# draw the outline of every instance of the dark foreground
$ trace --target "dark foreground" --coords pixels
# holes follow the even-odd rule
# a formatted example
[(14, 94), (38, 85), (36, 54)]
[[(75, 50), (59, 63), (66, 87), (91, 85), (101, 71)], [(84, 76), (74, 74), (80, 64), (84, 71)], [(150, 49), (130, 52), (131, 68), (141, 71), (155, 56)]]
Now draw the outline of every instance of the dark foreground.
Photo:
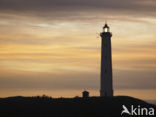
[[(141, 106), (140, 107), (152, 108), (156, 109), (156, 105), (149, 104), (141, 100), (135, 98), (123, 96), (111, 97), (106, 97), (102, 98), (98, 97), (92, 97), (84, 99), (85, 98), (51, 98), (47, 97), (43, 96), (45, 97), (13, 97), (0, 99), (0, 117), (134, 117), (131, 115), (125, 114), (121, 116), (121, 113), (123, 109), (122, 105), (124, 105), (130, 110), (132, 104), (135, 107)], [(137, 116), (137, 117), (141, 117), (143, 116)], [(147, 117), (148, 117), (149, 117), (149, 115), (148, 114)], [(151, 116), (151, 117), (155, 117), (153, 116)]]

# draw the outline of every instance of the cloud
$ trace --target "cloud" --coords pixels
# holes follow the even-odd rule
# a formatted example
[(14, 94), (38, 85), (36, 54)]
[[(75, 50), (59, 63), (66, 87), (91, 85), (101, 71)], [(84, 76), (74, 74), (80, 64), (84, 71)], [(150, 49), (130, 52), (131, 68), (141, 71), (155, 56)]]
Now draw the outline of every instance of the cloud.
[(52, 89), (82, 90), (84, 88), (91, 88), (97, 90), (99, 89), (100, 71), (100, 39), (96, 39), (96, 38), (102, 29), (101, 27), (106, 19), (110, 20), (111, 30), (113, 32), (112, 43), (114, 83), (114, 89), (156, 89), (155, 80), (156, 73), (155, 70), (156, 66), (155, 59), (155, 42), (156, 4), (155, 0), (0, 0), (0, 74), (1, 72), (0, 81), (0, 90), (15, 89), (15, 90), (20, 89), (31, 90), (35, 89), (39, 90), (41, 89), (45, 90)]
[(155, 80), (156, 74), (155, 72), (154, 74), (154, 70), (139, 70), (139, 67), (138, 70), (134, 69), (130, 69), (126, 70), (127, 69), (120, 69), (118, 68), (113, 70), (114, 72), (114, 88), (117, 89), (156, 89), (156, 84), (155, 86), (156, 78)]
[[(72, 89), (73, 90), (81, 90), (85, 88), (90, 89), (99, 90), (100, 74), (99, 72), (84, 72), (76, 71), (70, 72), (72, 71), (61, 70), (60, 69), (58, 73), (52, 71), (48, 73), (49, 72), (37, 72), (19, 71), (13, 70), (10, 72), (3, 70), (3, 73), (1, 73), (0, 80), (0, 88), (1, 90), (8, 89), (25, 89), (34, 90), (32, 89), (40, 90), (38, 89), (47, 90), (51, 90), (55, 89), (68, 90)], [(155, 78), (156, 74), (152, 71), (142, 70), (138, 71), (134, 70), (126, 70), (114, 69), (114, 77), (113, 81), (114, 87), (115, 90), (122, 89), (156, 89), (156, 85), (155, 84), (156, 80)]]
[(5, 72), (3, 76), (2, 74), (0, 77), (0, 87), (1, 91), (3, 89), (43, 89), (41, 90), (47, 89), (45, 90), (52, 89), (63, 89), (61, 90), (68, 89), (72, 89), (76, 90), (86, 88), (96, 89), (99, 87), (98, 84), (99, 78), (97, 73), (81, 72), (78, 71), (76, 72), (71, 73), (71, 71), (62, 71), (60, 74), (60, 71), (57, 75), (56, 71), (54, 74), (53, 72), (49, 73), (45, 72), (46, 73), (36, 72), (22, 72), (16, 71), (8, 72), (11, 74), (6, 75), (5, 73), (9, 71), (2, 70)]
[(116, 16), (118, 15), (122, 15), (122, 14), (126, 15), (128, 14), (132, 16), (156, 16), (155, 10), (156, 12), (156, 4), (155, 0), (128, 0), (0, 0), (0, 11), (3, 12), (19, 13), (21, 15), (30, 16), (28, 15), (35, 16), (33, 15), (41, 17), (39, 18), (43, 18), (48, 19), (48, 18), (59, 19), (70, 19), (74, 19), (75, 20), (80, 18), (80, 16), (84, 18), (90, 18), (87, 16), (92, 16), (101, 15), (100, 17), (106, 16), (105, 17), (112, 15), (112, 14)]

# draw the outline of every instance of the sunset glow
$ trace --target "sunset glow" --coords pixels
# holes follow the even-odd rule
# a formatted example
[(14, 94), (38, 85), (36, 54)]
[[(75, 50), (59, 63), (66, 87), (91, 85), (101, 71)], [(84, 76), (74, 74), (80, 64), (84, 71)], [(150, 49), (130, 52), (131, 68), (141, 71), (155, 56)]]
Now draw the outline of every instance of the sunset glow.
[[(76, 0), (73, 3), (72, 0), (45, 0), (45, 2), (40, 0), (25, 1), (23, 0), (1, 0), (0, 3), (0, 97), (4, 97), (20, 95), (26, 96), (39, 95), (45, 94), (54, 97), (62, 97), (60, 96), (68, 97), (81, 96), (81, 92), (85, 89), (89, 90), (93, 96), (99, 96), (100, 69), (101, 39), (99, 35), (106, 20), (113, 35), (112, 38), (112, 51), (113, 73), (113, 82), (115, 93), (115, 95), (126, 95), (149, 100), (156, 100), (156, 11), (156, 4), (155, 0), (131, 0), (128, 7), (125, 2), (121, 3), (122, 0), (118, 0), (121, 4), (117, 3), (113, 3), (113, 0), (108, 1), (92, 0), (95, 5), (87, 0), (84, 2)], [(108, 2), (107, 7), (103, 7), (106, 1)], [(61, 4), (60, 1), (66, 1)]]

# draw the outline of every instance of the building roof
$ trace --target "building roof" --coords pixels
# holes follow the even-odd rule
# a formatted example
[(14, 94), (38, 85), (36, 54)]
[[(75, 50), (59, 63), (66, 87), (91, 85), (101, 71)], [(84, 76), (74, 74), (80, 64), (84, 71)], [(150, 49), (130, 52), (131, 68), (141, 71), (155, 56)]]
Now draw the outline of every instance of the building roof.
[(106, 24), (108, 23), (106, 23), (103, 28), (108, 28), (110, 27)]

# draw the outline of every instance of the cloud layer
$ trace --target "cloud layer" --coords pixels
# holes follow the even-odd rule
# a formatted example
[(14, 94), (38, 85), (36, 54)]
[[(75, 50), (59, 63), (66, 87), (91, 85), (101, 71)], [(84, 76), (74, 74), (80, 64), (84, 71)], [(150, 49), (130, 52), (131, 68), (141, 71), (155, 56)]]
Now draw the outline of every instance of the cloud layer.
[[(100, 39), (99, 34), (102, 30), (103, 23), (107, 20), (113, 34), (112, 41), (114, 88), (118, 90), (148, 90), (155, 91), (156, 87), (156, 60), (156, 32), (155, 28), (156, 22), (156, 4), (155, 0), (0, 0), (0, 78), (0, 92), (5, 96), (9, 96), (9, 90), (42, 90), (82, 90), (86, 88), (93, 90), (99, 90), (100, 70)], [(4, 91), (8, 91), (7, 95)]]
[(20, 15), (24, 15), (29, 16), (29, 15), (34, 16), (38, 16), (44, 18), (49, 18), (51, 15), (55, 20), (55, 18), (66, 19), (70, 19), (69, 18), (73, 19), (80, 18), (76, 16), (79, 16), (86, 17), (91, 15), (92, 16), (100, 15), (102, 18), (103, 16), (108, 17), (105, 15), (123, 15), (121, 14), (135, 16), (137, 17), (142, 16), (156, 16), (155, 10), (156, 12), (156, 4), (155, 0), (129, 0), (81, 0), (26, 0), (1, 0), (0, 3), (0, 11), (3, 12), (20, 13)]

